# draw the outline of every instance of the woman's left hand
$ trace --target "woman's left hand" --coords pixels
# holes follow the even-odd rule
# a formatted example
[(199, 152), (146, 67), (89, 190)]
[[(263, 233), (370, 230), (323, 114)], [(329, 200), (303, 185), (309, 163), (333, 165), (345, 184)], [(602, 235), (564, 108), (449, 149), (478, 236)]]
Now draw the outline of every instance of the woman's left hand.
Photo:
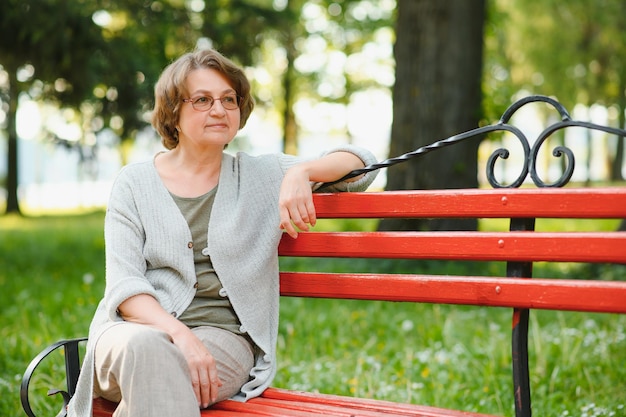
[(285, 230), (292, 238), (297, 238), (298, 233), (297, 229), (304, 231), (308, 231), (310, 226), (315, 226), (316, 220), (316, 214), (312, 196), (312, 190), (308, 171), (304, 165), (296, 165), (287, 171), (281, 185), (279, 199), (280, 228)]

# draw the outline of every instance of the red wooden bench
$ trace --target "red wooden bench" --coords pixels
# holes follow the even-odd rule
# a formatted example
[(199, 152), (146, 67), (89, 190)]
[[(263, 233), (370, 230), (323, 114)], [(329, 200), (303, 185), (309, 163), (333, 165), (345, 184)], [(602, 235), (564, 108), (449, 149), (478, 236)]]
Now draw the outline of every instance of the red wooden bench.
[[(314, 195), (318, 218), (356, 218), (365, 219), (396, 218), (509, 218), (509, 231), (428, 232), (411, 231), (395, 232), (302, 232), (296, 241), (285, 235), (279, 247), (280, 256), (408, 259), (506, 262), (506, 273), (501, 276), (454, 276), (424, 275), (417, 271), (411, 274), (366, 273), (333, 273), (281, 271), (281, 294), (285, 296), (454, 304), (493, 307), (507, 307), (512, 309), (511, 361), (513, 384), (511, 397), (517, 417), (531, 417), (531, 396), (528, 360), (528, 332), (529, 310), (536, 309), (626, 314), (626, 281), (584, 280), (572, 275), (571, 279), (532, 278), (534, 262), (558, 262), (626, 264), (626, 231), (571, 232), (535, 230), (535, 219), (626, 219), (626, 188), (544, 188), (540, 180), (534, 179), (541, 189), (513, 188), (325, 194)], [(383, 416), (476, 417), (482, 414), (433, 407), (270, 388), (260, 397), (244, 403), (226, 400), (202, 412), (202, 416), (309, 416), (316, 415), (349, 416)], [(66, 400), (74, 391), (80, 365), (78, 344), (85, 339), (72, 339), (50, 346), (33, 360), (23, 376), (21, 395), (22, 405), (28, 416), (34, 417), (29, 400), (29, 383), (34, 370), (48, 354), (60, 347), (65, 348), (67, 384)], [(111, 416), (116, 404), (97, 398), (94, 402), (94, 417)], [(431, 149), (471, 136), (462, 135), (425, 147)], [(505, 115), (499, 124), (506, 122), (511, 114)], [(563, 124), (572, 125), (571, 121), (564, 117)], [(528, 156), (536, 154), (527, 146)], [(569, 180), (569, 173), (561, 185)], [(530, 166), (531, 175), (537, 175)]]
[[(626, 218), (626, 188), (556, 189), (536, 189), (456, 190), (329, 194), (314, 195), (319, 218), (380, 218), (391, 217), (436, 218), (443, 217), (510, 218), (512, 232), (302, 232), (296, 241), (285, 235), (279, 248), (280, 256), (463, 260), (508, 262), (507, 276), (437, 276), (414, 274), (321, 273), (317, 272), (281, 272), (281, 292), (282, 296), (333, 298), (456, 304), (512, 308), (514, 324), (512, 354), (515, 386), (512, 397), (520, 415), (530, 415), (530, 388), (528, 374), (527, 333), (529, 309), (545, 309), (613, 313), (626, 313), (626, 282), (571, 279), (531, 279), (533, 262), (571, 262), (626, 263), (626, 232), (544, 232), (525, 227), (538, 218), (570, 218), (583, 219)], [(307, 416), (316, 415), (353, 416), (477, 416), (481, 414), (380, 401), (292, 391), (271, 388), (258, 398), (245, 403), (226, 401), (202, 412), (202, 416)], [(100, 399), (95, 401), (94, 416), (110, 416), (115, 407), (113, 403)]]

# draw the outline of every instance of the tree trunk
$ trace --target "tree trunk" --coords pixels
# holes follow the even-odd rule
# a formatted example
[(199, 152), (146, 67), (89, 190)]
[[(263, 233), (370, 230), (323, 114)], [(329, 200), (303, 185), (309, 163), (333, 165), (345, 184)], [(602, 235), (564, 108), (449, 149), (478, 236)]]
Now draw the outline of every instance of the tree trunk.
[[(430, 0), (399, 0), (395, 47), (396, 73), (396, 82), (393, 90), (394, 116), (391, 134), (390, 155), (396, 156), (447, 137), (476, 128), (481, 115), (481, 85), (483, 41), (483, 26), (485, 11), (484, 0), (469, 1), (461, 0), (446, 1)], [(428, 153), (422, 157), (388, 168), (387, 190), (410, 189), (461, 188), (477, 188), (477, 165), (479, 138)], [(392, 219), (381, 222), (380, 230), (471, 230), (477, 227), (476, 220), (437, 219), (429, 221), (405, 219)]]
[[(624, 160), (624, 137), (618, 136), (615, 154), (614, 158), (611, 165), (611, 175), (610, 177), (611, 181), (623, 181), (622, 168)], [(626, 116), (625, 112), (626, 108), (626, 97), (623, 92), (626, 90), (626, 78), (621, 80), (620, 90), (622, 93), (618, 101), (618, 109), (620, 109), (618, 119), (618, 127), (622, 129), (626, 128)]]
[(293, 86), (295, 77), (294, 61), (296, 56), (294, 49), (293, 39), (290, 35), (286, 46), (287, 54), (287, 67), (283, 79), (284, 108), (283, 117), (283, 151), (288, 154), (297, 155), (298, 153), (297, 125), (293, 108), (294, 103), (293, 98), (295, 94)]
[(6, 213), (21, 213), (19, 205), (18, 194), (18, 142), (16, 126), (19, 89), (18, 90), (16, 69), (10, 67), (6, 69), (9, 75), (9, 108), (7, 124), (8, 138), (8, 160), (7, 185), (7, 196)]
[[(283, 78), (283, 91), (284, 99), (283, 122), (283, 152), (294, 155), (298, 155), (298, 128), (293, 107), (296, 94), (296, 86), (294, 82), (296, 78), (295, 61), (298, 55), (296, 44), (298, 37), (295, 26), (291, 26), (286, 28), (283, 33), (284, 39), (284, 46), (286, 53), (287, 66)], [(302, 2), (288, 1), (288, 8), (285, 12), (289, 17), (288, 22), (297, 22), (295, 16), (299, 16), (303, 6)]]

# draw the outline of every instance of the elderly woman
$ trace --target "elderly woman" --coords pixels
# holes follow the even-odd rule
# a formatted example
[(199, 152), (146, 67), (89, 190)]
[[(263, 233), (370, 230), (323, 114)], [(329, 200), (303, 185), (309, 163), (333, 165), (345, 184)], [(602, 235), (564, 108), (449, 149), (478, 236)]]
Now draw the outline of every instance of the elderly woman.
[[(248, 81), (242, 70), (214, 50), (199, 50), (182, 56), (165, 69), (156, 85), (153, 124), (167, 149), (149, 161), (127, 166), (119, 173), (112, 189), (105, 220), (106, 260), (106, 290), (90, 326), (89, 341), (77, 390), (69, 406), (69, 416), (90, 417), (92, 396), (99, 396), (119, 403), (114, 416), (199, 416), (200, 410), (228, 397), (244, 401), (259, 395), (269, 386), (276, 372), (279, 282), (277, 247), (283, 231), (296, 239), (298, 230), (307, 230), (317, 222), (311, 194), (315, 184), (337, 180), (349, 172), (376, 161), (369, 151), (349, 146), (330, 150), (319, 158), (306, 160), (283, 154), (252, 156), (242, 153), (232, 156), (223, 150), (245, 124), (254, 106)], [(373, 173), (334, 185), (335, 191), (365, 190), (373, 180)]]

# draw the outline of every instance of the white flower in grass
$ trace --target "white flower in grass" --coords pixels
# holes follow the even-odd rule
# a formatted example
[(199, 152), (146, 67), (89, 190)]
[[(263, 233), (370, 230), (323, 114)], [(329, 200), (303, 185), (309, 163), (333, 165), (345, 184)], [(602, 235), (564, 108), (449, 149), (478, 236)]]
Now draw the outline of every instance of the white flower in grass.
[(401, 329), (405, 332), (409, 332), (413, 330), (414, 328), (414, 324), (412, 320), (407, 319), (401, 322)]
[(95, 278), (93, 274), (91, 273), (85, 273), (82, 278), (84, 284), (89, 285), (90, 285), (94, 282)]

